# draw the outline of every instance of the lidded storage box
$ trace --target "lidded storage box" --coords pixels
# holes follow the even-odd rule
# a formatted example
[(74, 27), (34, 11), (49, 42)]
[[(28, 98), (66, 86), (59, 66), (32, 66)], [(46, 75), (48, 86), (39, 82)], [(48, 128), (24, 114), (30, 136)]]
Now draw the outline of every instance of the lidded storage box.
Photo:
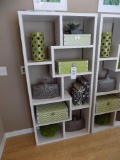
[(64, 34), (64, 46), (79, 46), (90, 45), (91, 43), (91, 34)]
[(117, 96), (113, 95), (107, 95), (105, 96), (98, 96), (96, 102), (96, 113), (101, 113), (111, 111), (118, 110), (120, 107), (120, 100)]
[(71, 68), (74, 64), (76, 67), (76, 72), (78, 73), (83, 72), (87, 72), (88, 70), (88, 60), (80, 59), (70, 59), (66, 60), (56, 60), (55, 63), (55, 69), (57, 73), (62, 74), (70, 74), (71, 72)]
[(36, 110), (37, 122), (40, 124), (55, 122), (60, 121), (67, 120), (68, 118), (68, 108), (64, 102), (58, 102), (60, 103), (55, 103), (47, 104), (36, 106)]

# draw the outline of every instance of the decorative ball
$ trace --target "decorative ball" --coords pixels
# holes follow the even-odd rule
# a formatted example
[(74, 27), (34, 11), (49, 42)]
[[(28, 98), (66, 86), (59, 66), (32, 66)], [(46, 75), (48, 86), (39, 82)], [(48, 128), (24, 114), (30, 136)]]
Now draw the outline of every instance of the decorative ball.
[(104, 114), (95, 116), (95, 123), (100, 125), (104, 125), (110, 122), (110, 114), (108, 113), (106, 114)]
[(52, 125), (42, 126), (40, 127), (40, 131), (41, 135), (48, 137), (50, 137), (54, 136), (58, 129), (58, 124), (50, 124)]

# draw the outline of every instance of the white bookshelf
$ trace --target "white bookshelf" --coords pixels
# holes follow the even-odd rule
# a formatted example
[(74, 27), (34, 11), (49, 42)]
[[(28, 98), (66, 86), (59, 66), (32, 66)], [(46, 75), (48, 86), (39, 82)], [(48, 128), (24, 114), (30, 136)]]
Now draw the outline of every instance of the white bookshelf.
[[(99, 96), (103, 96), (113, 94), (119, 97), (120, 99), (120, 72), (119, 74), (120, 69), (118, 69), (118, 65), (120, 54), (120, 34), (119, 30), (120, 20), (120, 15), (110, 14), (101, 14), (100, 20), (100, 24), (98, 26), (98, 32), (99, 30), (98, 36), (99, 38), (97, 43), (98, 43), (97, 53), (96, 56), (95, 72), (94, 81), (94, 89), (93, 102), (92, 119), (91, 128), (91, 132), (95, 132), (105, 130), (120, 125), (120, 121), (116, 121), (116, 115), (118, 110), (108, 111), (110, 112), (98, 113), (98, 114), (94, 111), (96, 111), (96, 98)], [(101, 77), (103, 78), (107, 72), (106, 73), (107, 69), (109, 72), (110, 77), (115, 78), (116, 78), (117, 82), (116, 85), (116, 89), (112, 91), (106, 92), (97, 92), (98, 82), (98, 78)], [(112, 32), (112, 43), (111, 48), (110, 57), (106, 58), (101, 58), (100, 56), (101, 38), (102, 32)], [(110, 113), (110, 115), (112, 115), (110, 120), (111, 120), (110, 124), (104, 125), (99, 125), (95, 124), (95, 116), (97, 115), (104, 114), (106, 113)]]
[[(18, 12), (19, 20), (20, 30), (22, 45), (24, 62), (26, 73), (26, 78), (29, 98), (34, 130), (35, 135), (36, 145), (40, 145), (62, 140), (70, 138), (87, 134), (90, 132), (90, 123), (91, 113), (92, 101), (93, 83), (94, 71), (95, 51), (96, 41), (97, 19), (97, 14), (77, 13), (52, 12), (20, 11)], [(89, 102), (88, 104), (75, 106), (72, 103), (72, 98), (70, 95), (70, 90), (72, 83), (77, 80), (70, 80), (70, 74), (66, 74), (62, 75), (56, 73), (55, 70), (54, 60), (63, 58), (64, 59), (70, 58), (72, 59), (79, 58), (88, 59), (88, 72), (77, 73), (77, 77), (83, 76), (90, 81), (90, 91)], [(69, 118), (65, 121), (57, 121), (53, 123), (59, 123), (59, 129), (55, 136), (50, 138), (46, 138), (41, 135), (39, 130), (41, 126), (47, 125), (52, 123), (38, 124), (36, 118), (35, 112), (34, 110), (37, 105), (60, 102), (63, 101), (67, 103), (69, 112), (68, 111)], [(86, 46), (63, 46), (63, 32), (64, 34), (63, 26), (70, 22), (81, 23), (81, 28), (84, 32), (84, 34), (91, 34), (91, 44)], [(39, 84), (43, 77), (47, 78), (49, 82), (56, 82), (59, 84), (60, 92), (60, 96), (55, 98), (47, 99), (38, 99), (36, 100), (32, 98), (32, 90), (31, 86), (35, 84)], [(44, 37), (45, 51), (47, 58), (44, 62), (34, 62), (32, 59), (32, 53), (30, 43), (30, 33), (34, 31), (44, 32)], [(85, 121), (85, 129), (74, 132), (65, 132), (65, 122), (72, 120), (72, 112), (75, 110), (81, 110), (81, 115)]]

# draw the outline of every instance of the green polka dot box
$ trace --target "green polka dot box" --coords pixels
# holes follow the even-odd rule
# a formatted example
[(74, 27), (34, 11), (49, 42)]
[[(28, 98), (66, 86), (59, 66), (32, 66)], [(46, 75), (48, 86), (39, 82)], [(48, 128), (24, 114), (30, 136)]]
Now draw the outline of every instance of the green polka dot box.
[(103, 32), (102, 34), (101, 43), (100, 56), (101, 57), (105, 58), (110, 56), (111, 47), (112, 39), (112, 33), (110, 32)]
[(66, 102), (60, 102), (56, 103), (53, 103), (47, 104), (36, 106), (36, 116), (38, 124), (42, 124), (54, 122), (63, 121), (68, 119), (68, 108), (66, 104), (64, 103)]
[(44, 61), (45, 60), (45, 56), (44, 41), (44, 33), (40, 32), (34, 32), (30, 33), (31, 44), (32, 52), (32, 57), (34, 61)]
[(117, 96), (113, 95), (106, 95), (104, 96), (98, 96), (96, 100), (96, 113), (102, 113), (106, 112), (113, 111), (120, 109), (120, 100)]
[(68, 59), (64, 60), (56, 60), (55, 63), (55, 69), (58, 74), (70, 74), (71, 72), (71, 68), (74, 64), (76, 67), (76, 73), (85, 72), (89, 71), (88, 70), (88, 60), (80, 59)]
[(86, 46), (91, 44), (91, 34), (64, 34), (64, 46), (85, 46), (86, 44)]

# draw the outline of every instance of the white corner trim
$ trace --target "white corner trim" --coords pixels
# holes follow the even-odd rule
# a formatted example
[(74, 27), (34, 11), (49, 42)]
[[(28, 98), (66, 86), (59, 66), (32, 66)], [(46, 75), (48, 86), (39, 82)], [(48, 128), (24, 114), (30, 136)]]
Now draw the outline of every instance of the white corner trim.
[(25, 129), (16, 131), (10, 132), (5, 133), (6, 137), (7, 138), (8, 138), (12, 137), (26, 134), (31, 133), (33, 132), (33, 128), (28, 128), (30, 129)]
[(4, 148), (6, 140), (6, 135), (4, 133), (3, 139), (0, 145), (0, 159), (1, 159)]

